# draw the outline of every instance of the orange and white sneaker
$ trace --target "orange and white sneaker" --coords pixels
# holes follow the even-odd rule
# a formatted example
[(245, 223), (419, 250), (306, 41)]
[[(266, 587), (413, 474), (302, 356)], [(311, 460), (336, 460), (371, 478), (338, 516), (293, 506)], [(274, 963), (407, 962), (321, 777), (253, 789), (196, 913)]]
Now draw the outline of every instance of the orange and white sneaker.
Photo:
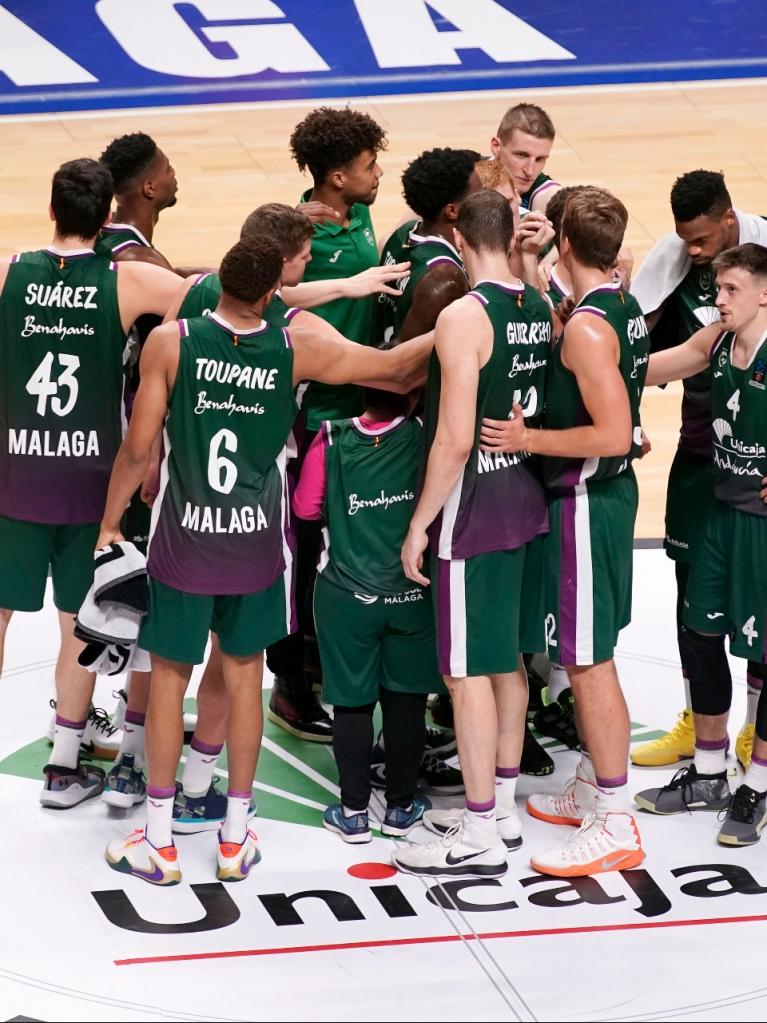
[(553, 824), (580, 827), (584, 818), (594, 811), (598, 791), (595, 782), (583, 776), (580, 765), (578, 770), (558, 795), (538, 794), (530, 794), (527, 803), (527, 812), (533, 817)]
[(176, 847), (172, 844), (161, 848), (154, 847), (147, 837), (143, 828), (133, 830), (126, 838), (112, 841), (106, 846), (106, 858), (110, 867), (119, 872), (135, 876), (154, 885), (163, 886), (177, 885), (181, 880), (181, 874)]
[(628, 869), (638, 866), (645, 857), (635, 819), (631, 814), (620, 812), (612, 812), (602, 815), (588, 814), (584, 819), (579, 830), (558, 846), (531, 857), (531, 867), (542, 873), (559, 877), (588, 876), (599, 873)]
[(260, 861), (261, 857), (256, 833), (248, 829), (246, 833), (245, 840), (241, 843), (235, 843), (222, 841), (220, 830), (218, 837), (217, 862), (217, 878), (222, 881), (241, 881), (247, 878), (252, 867)]

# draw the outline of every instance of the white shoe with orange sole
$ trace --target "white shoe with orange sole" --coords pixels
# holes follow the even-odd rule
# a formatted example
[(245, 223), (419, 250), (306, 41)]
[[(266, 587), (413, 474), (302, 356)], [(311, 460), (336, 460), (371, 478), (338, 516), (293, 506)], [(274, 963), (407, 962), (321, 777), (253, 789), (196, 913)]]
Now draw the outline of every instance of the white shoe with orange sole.
[(591, 813), (584, 818), (579, 830), (558, 846), (531, 857), (531, 866), (541, 873), (559, 877), (589, 876), (600, 873), (628, 869), (638, 866), (645, 857), (635, 819), (630, 813), (613, 812), (599, 815)]
[(558, 795), (530, 794), (527, 803), (527, 812), (533, 817), (553, 824), (580, 827), (585, 817), (594, 811), (598, 791), (595, 783), (577, 772), (567, 783)]

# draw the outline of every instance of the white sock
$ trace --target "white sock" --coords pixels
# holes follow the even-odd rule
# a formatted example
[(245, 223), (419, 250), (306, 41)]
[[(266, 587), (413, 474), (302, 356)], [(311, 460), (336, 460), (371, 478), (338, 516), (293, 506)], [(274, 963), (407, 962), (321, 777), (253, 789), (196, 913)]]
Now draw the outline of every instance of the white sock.
[(464, 815), (464, 838), (472, 844), (481, 845), (494, 845), (499, 841), (497, 825), (495, 804), (490, 808), (471, 809), (467, 806)]
[(145, 834), (148, 839), (157, 849), (173, 845), (172, 830), (172, 813), (175, 794), (175, 788), (160, 788), (148, 786), (146, 803), (147, 813), (147, 822)]
[(746, 772), (743, 783), (757, 792), (762, 793), (767, 791), (767, 761), (753, 755), (748, 769)]
[(193, 736), (181, 779), (184, 795), (195, 797), (205, 795), (208, 791), (212, 782), (216, 764), (223, 746), (207, 744), (202, 742)]
[(228, 793), (226, 818), (221, 829), (221, 841), (242, 844), (245, 840), (247, 829), (247, 817), (251, 799), (251, 794), (229, 790)]
[(570, 687), (570, 681), (566, 671), (562, 666), (552, 663), (548, 683), (548, 692), (549, 702), (555, 702), (561, 693)]
[[(709, 775), (720, 774), (726, 771), (726, 765), (725, 761), (727, 741), (723, 740), (719, 743), (696, 739), (694, 758), (694, 766), (699, 774)], [(705, 749), (700, 746), (700, 742), (705, 742)]]
[(368, 809), (362, 810), (355, 810), (348, 807), (342, 804), (342, 810), (344, 818), (349, 818), (357, 815), (361, 813), (366, 813)]
[(596, 778), (594, 766), (590, 756), (587, 750), (582, 747), (580, 760), (576, 770), (576, 774), (585, 780), (590, 782), (596, 785)]
[(691, 697), (690, 684), (689, 680), (686, 675), (683, 675), (683, 679), (685, 692), (685, 709), (692, 713), (692, 704)]
[(619, 777), (606, 779), (596, 778), (597, 790), (595, 809), (597, 815), (602, 816), (608, 813), (628, 813), (628, 798), (627, 775)]
[(80, 747), (86, 727), (87, 721), (73, 722), (63, 718), (56, 714), (56, 719), (53, 746), (48, 763), (62, 767), (76, 769), (78, 765)]
[[(510, 769), (500, 768), (496, 767), (495, 788), (495, 793), (496, 807), (499, 803), (506, 807), (513, 807), (515, 804), (516, 787), (519, 773), (518, 768)], [(503, 776), (499, 776), (499, 771), (504, 771)], [(511, 771), (515, 772), (511, 776)]]
[(134, 756), (136, 769), (142, 770), (145, 766), (145, 731), (144, 716), (128, 710), (123, 727), (123, 738), (121, 743), (119, 756), (126, 754)]
[(759, 685), (755, 685), (747, 673), (747, 700), (746, 717), (744, 723), (744, 727), (747, 725), (755, 725), (756, 720), (757, 708), (762, 689), (762, 680), (756, 680)]

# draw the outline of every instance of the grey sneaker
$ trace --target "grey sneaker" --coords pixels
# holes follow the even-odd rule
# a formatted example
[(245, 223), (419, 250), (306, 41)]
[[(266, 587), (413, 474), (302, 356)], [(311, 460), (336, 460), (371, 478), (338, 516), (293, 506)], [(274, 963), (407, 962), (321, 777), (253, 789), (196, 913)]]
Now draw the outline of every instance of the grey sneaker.
[(636, 794), (634, 798), (636, 803), (640, 808), (657, 814), (666, 815), (699, 810), (704, 811), (717, 812), (727, 808), (731, 798), (726, 772), (714, 775), (699, 775), (694, 764), (678, 770), (669, 783), (663, 787), (646, 789)]
[(102, 798), (107, 804), (120, 808), (129, 808), (144, 801), (146, 794), (146, 786), (143, 771), (136, 768), (134, 754), (123, 754), (108, 773), (102, 794)]
[(767, 792), (759, 793), (742, 783), (732, 796), (724, 820), (717, 837), (718, 843), (735, 846), (745, 846), (755, 844), (759, 841), (761, 831), (767, 823)]

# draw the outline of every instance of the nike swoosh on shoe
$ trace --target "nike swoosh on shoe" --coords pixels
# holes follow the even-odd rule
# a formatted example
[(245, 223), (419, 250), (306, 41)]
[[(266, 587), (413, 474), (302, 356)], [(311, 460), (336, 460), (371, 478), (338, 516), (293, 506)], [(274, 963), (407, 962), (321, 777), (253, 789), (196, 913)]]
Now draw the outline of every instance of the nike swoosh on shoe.
[(454, 857), (451, 852), (448, 852), (446, 856), (446, 861), (449, 866), (457, 865), (471, 859), (484, 854), (490, 851), (488, 848), (474, 853), (468, 854), (458, 857)]

